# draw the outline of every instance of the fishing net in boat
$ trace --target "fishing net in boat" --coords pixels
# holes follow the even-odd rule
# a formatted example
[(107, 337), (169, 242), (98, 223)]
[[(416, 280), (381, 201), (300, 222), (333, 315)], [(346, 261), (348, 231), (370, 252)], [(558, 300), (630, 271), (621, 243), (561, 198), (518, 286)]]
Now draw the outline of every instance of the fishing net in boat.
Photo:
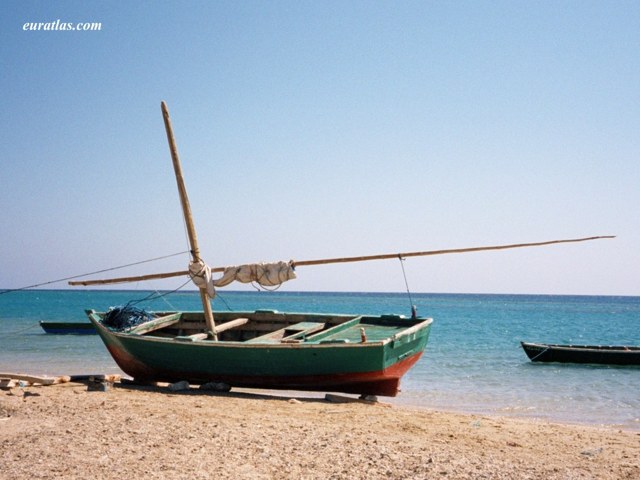
[(113, 331), (125, 331), (152, 320), (156, 317), (142, 309), (132, 306), (126, 305), (119, 307), (112, 307), (108, 310), (103, 318), (102, 323)]

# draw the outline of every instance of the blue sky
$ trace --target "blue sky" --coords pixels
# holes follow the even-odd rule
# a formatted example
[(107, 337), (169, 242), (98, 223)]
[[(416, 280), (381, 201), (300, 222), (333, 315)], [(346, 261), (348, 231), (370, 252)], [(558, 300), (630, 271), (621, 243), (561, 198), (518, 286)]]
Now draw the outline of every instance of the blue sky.
[[(1, 3), (0, 150), (0, 288), (14, 288), (188, 250), (160, 109), (161, 100), (168, 102), (204, 259), (213, 266), (292, 259), (299, 260), (525, 242), (613, 234), (618, 239), (542, 248), (409, 259), (405, 264), (409, 286), (414, 292), (525, 293), (637, 295), (640, 276), (640, 140), (640, 3), (631, 1), (385, 2), (90, 2), (9, 0)], [(281, 287), (290, 290), (403, 291), (405, 286), (398, 260), (360, 264), (299, 268), (297, 280)], [(24, 31), (25, 22), (101, 22), (101, 31)], [(114, 273), (122, 275), (185, 269), (187, 255)], [(182, 283), (181, 279), (125, 286), (129, 288), (172, 288)]]

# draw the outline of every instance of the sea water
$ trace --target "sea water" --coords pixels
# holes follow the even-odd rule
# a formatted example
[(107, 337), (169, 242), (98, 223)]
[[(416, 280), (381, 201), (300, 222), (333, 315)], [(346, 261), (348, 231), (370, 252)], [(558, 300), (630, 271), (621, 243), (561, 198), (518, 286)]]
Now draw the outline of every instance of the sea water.
[[(268, 309), (281, 311), (368, 314), (410, 314), (411, 305), (416, 304), (419, 315), (432, 317), (434, 321), (425, 354), (403, 379), (400, 394), (393, 403), (433, 409), (534, 418), (563, 422), (613, 426), (640, 431), (640, 367), (628, 367), (531, 363), (521, 348), (519, 341), (581, 344), (640, 345), (640, 297), (437, 294), (414, 294), (380, 293), (238, 292), (223, 291), (214, 300), (214, 310), (243, 310)], [(102, 310), (146, 297), (153, 291), (28, 290), (0, 294), (0, 371), (55, 375), (121, 373), (97, 335), (46, 335), (39, 326), (38, 321), (85, 321), (84, 308)], [(154, 300), (144, 300), (136, 305), (151, 310), (200, 310), (200, 298), (196, 292), (179, 292)]]

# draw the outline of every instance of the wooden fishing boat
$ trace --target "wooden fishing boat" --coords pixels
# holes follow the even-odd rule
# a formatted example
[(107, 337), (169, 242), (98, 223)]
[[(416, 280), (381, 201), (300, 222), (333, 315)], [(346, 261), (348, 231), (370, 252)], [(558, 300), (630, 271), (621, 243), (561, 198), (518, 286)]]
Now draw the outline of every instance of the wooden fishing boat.
[(86, 322), (69, 322), (47, 321), (40, 321), (39, 323), (44, 332), (50, 334), (75, 334), (79, 335), (90, 334), (95, 334), (97, 333), (92, 323)]
[(88, 310), (88, 315), (111, 354), (122, 370), (137, 380), (145, 380), (175, 382), (185, 380), (194, 384), (217, 382), (238, 387), (344, 392), (365, 395), (395, 396), (399, 390), (400, 379), (420, 358), (426, 346), (432, 320), (394, 316), (369, 316), (279, 313), (272, 311), (240, 312), (215, 312), (217, 340), (211, 340), (206, 333), (206, 322), (202, 312), (178, 312), (157, 314), (157, 318), (124, 332), (117, 332), (105, 325), (103, 314)]
[(625, 365), (640, 365), (640, 347), (636, 346), (614, 346), (592, 345), (568, 345), (535, 343), (521, 342), (522, 347), (530, 360), (534, 362), (548, 362), (569, 363), (592, 364)]
[[(162, 102), (163, 117), (188, 237), (191, 262), (187, 271), (173, 272), (112, 279), (68, 282), (72, 285), (92, 285), (139, 281), (188, 275), (199, 289), (203, 312), (126, 313), (127, 307), (106, 312), (87, 311), (88, 316), (110, 353), (124, 372), (141, 381), (188, 381), (195, 384), (214, 382), (231, 386), (342, 392), (369, 395), (395, 396), (399, 390), (400, 379), (424, 353), (433, 319), (418, 316), (413, 308), (411, 317), (282, 313), (267, 311), (213, 313), (210, 300), (215, 296), (215, 290), (235, 281), (256, 283), (265, 286), (276, 286), (295, 277), (295, 267), (396, 258), (402, 260), (407, 257), (506, 249), (585, 241), (608, 237), (594, 237), (533, 243), (378, 255), (210, 268), (202, 260), (166, 103)], [(213, 272), (222, 272), (221, 278), (213, 279)]]

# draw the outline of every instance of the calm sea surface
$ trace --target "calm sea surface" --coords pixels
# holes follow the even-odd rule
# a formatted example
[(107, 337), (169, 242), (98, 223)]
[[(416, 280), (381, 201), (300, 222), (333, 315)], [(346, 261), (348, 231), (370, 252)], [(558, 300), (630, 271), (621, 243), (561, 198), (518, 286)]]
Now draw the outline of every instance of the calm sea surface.
[[(559, 343), (640, 345), (640, 297), (412, 294), (420, 315), (435, 318), (425, 355), (403, 379), (402, 392), (392, 403), (446, 410), (536, 418), (573, 423), (619, 426), (640, 431), (640, 367), (623, 367), (532, 364), (521, 349), (519, 340)], [(45, 335), (37, 323), (41, 320), (85, 321), (84, 308), (100, 310), (145, 297), (150, 292), (126, 291), (30, 290), (0, 295), (0, 371), (58, 375), (120, 372), (97, 336)], [(364, 293), (220, 292), (214, 303), (214, 310), (242, 310), (271, 309), (283, 311), (373, 314), (410, 314), (410, 302), (405, 294)], [(192, 292), (182, 292), (138, 305), (151, 310), (200, 310), (199, 296)]]

